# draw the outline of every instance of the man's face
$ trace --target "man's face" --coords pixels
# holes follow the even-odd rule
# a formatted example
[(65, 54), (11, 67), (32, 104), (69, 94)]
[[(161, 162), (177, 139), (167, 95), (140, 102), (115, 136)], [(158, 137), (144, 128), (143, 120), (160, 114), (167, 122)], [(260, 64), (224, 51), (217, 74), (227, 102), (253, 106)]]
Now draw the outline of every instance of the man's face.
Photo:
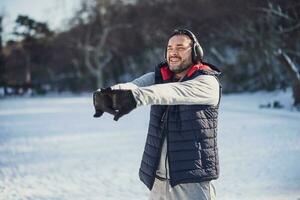
[(170, 70), (175, 73), (180, 73), (184, 71), (192, 65), (192, 56), (191, 52), (192, 52), (191, 46), (192, 42), (190, 38), (188, 36), (184, 35), (175, 35), (169, 39), (167, 47), (167, 60)]

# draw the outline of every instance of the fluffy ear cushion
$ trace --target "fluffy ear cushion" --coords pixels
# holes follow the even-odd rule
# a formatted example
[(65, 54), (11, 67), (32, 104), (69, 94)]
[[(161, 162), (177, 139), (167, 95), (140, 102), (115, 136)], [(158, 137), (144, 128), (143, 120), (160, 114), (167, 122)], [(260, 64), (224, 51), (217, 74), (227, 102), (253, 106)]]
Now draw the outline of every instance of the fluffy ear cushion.
[(194, 43), (193, 46), (192, 55), (192, 59), (193, 63), (196, 63), (198, 59), (198, 54), (199, 56), (198, 52), (197, 48), (198, 48), (196, 43)]
[(193, 60), (194, 62), (198, 61), (202, 61), (203, 57), (203, 50), (201, 46), (200, 46), (198, 42), (196, 42), (194, 43)]

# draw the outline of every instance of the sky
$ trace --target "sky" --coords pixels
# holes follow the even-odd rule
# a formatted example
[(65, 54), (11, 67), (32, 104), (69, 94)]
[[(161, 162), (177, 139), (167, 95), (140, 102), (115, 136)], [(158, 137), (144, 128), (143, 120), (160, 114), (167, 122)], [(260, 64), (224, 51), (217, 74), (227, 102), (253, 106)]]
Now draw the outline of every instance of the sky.
[(51, 30), (63, 30), (65, 25), (66, 25), (68, 20), (77, 9), (79, 8), (81, 0), (0, 0), (0, 14), (4, 15), (3, 24), (4, 33), (3, 34), (3, 40), (6, 41), (11, 37), (10, 33), (12, 32), (14, 26), (14, 22), (17, 16), (21, 14), (23, 15), (27, 15), (37, 21), (42, 22), (47, 22)]

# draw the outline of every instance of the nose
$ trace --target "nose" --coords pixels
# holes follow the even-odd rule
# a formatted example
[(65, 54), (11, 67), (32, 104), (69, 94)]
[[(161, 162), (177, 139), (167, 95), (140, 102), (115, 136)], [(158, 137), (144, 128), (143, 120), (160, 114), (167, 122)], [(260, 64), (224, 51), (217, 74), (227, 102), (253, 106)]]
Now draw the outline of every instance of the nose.
[(169, 55), (172, 56), (177, 56), (178, 55), (178, 51), (174, 49), (174, 50), (169, 51)]

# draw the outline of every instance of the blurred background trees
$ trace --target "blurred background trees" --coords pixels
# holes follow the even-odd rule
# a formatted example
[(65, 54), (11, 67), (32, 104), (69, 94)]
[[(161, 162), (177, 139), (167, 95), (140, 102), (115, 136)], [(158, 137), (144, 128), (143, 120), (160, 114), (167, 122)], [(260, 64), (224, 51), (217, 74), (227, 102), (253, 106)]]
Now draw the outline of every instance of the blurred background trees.
[(300, 56), (300, 33), (300, 3), (293, 0), (246, 1), (228, 0), (182, 0), (137, 0), (133, 3), (117, 0), (93, 0), (91, 1), (83, 1), (81, 7), (70, 21), (68, 29), (63, 32), (53, 32), (43, 23), (34, 21), (30, 16), (19, 16), (15, 23), (15, 35), (19, 37), (14, 41), (8, 41), (0, 50), (0, 82), (2, 86), (26, 84), (33, 86), (34, 91), (70, 91), (75, 92), (90, 91), (119, 82), (129, 81), (135, 77), (152, 70), (156, 64), (164, 59), (164, 50), (168, 37), (174, 28), (187, 28), (193, 31), (197, 36), (204, 49), (205, 61), (217, 65), (223, 72), (221, 79), (225, 92), (235, 92), (283, 89), (292, 86), (290, 79), (291, 74), (278, 54), (278, 49), (289, 57), (294, 66), (299, 70)]

